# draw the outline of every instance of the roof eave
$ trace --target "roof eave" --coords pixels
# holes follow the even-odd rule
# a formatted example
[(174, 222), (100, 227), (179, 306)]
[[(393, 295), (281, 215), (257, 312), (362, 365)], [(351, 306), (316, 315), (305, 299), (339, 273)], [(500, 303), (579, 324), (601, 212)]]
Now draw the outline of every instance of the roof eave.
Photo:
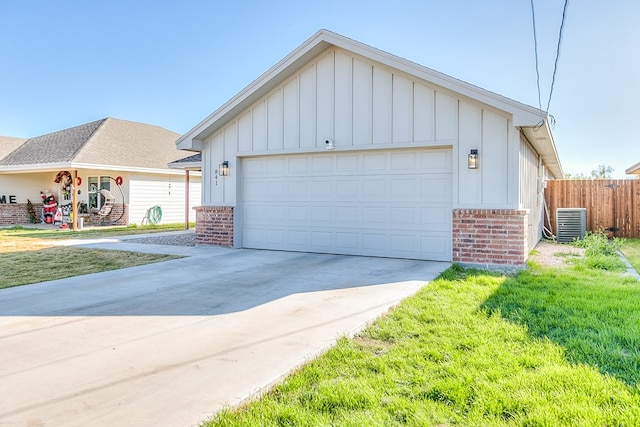
[(527, 139), (541, 157), (544, 164), (555, 179), (562, 179), (564, 176), (563, 169), (558, 156), (557, 150), (553, 136), (547, 120), (545, 120), (543, 125), (529, 126), (521, 126), (520, 128)]
[(173, 162), (168, 164), (168, 167), (171, 169), (187, 170), (192, 171), (201, 171), (202, 169), (202, 163), (201, 161), (199, 162)]
[(632, 166), (626, 169), (625, 172), (628, 175), (640, 175), (640, 161)]
[(321, 30), (268, 70), (206, 118), (176, 141), (177, 148), (185, 150), (203, 151), (203, 141), (221, 128), (231, 119), (292, 75), (306, 63), (331, 46), (339, 47), (383, 64), (397, 69), (459, 94), (481, 102), (512, 114), (514, 126), (534, 126), (542, 121), (545, 114), (533, 107), (518, 102), (420, 65), (356, 41), (326, 30)]

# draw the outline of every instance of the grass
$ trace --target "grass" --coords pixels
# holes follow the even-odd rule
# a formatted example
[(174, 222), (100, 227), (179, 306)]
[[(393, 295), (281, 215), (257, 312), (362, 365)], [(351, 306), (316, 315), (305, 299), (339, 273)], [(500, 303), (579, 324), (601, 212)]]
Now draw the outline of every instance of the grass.
[[(139, 226), (138, 225), (89, 228), (75, 231), (68, 229), (40, 229), (17, 226), (9, 228), (0, 229), (0, 240), (13, 237), (47, 239), (97, 238), (115, 236), (138, 234), (184, 230), (184, 223), (178, 223), (174, 224), (164, 224), (154, 225), (152, 224)], [(190, 227), (194, 228), (196, 224), (190, 223)]]
[(5, 253), (0, 256), (0, 289), (5, 288), (30, 284), (51, 280), (59, 279), (141, 265), (178, 258), (174, 256), (121, 251), (116, 251), (60, 246), (60, 247)]
[(393, 426), (397, 425), (428, 426), (480, 425), (485, 426), (640, 426), (640, 304), (640, 284), (632, 278), (580, 264), (563, 270), (532, 266), (512, 277), (454, 267), (353, 339), (341, 338), (336, 346), (292, 375), (265, 395), (241, 408), (223, 410), (205, 426)]
[(633, 265), (636, 270), (640, 272), (640, 239), (625, 239), (621, 249), (622, 252), (629, 262)]
[(618, 253), (622, 246), (625, 240), (616, 238), (609, 239), (604, 232), (587, 232), (584, 238), (573, 243), (574, 245), (585, 249), (585, 259), (582, 265), (588, 268), (621, 272), (626, 270), (626, 266), (619, 256)]
[(56, 239), (93, 238), (166, 231), (183, 230), (184, 224), (174, 224), (172, 225), (90, 229), (78, 231), (60, 230), (44, 230), (16, 227), (0, 230), (0, 289), (65, 278), (141, 265), (178, 258), (177, 256), (93, 249), (53, 245)]

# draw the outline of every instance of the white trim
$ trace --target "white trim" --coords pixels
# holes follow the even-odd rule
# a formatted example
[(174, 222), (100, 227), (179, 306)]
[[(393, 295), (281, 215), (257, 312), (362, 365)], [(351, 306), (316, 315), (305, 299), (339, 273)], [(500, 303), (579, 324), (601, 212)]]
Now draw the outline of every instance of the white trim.
[(68, 163), (49, 164), (40, 164), (13, 166), (3, 166), (0, 170), (0, 174), (11, 174), (19, 172), (24, 173), (56, 172), (62, 170), (78, 170), (82, 169), (103, 170), (124, 172), (145, 173), (172, 175), (183, 175), (184, 171), (179, 169), (170, 169), (148, 168), (125, 166), (110, 165), (90, 164)]
[(293, 74), (311, 59), (332, 45), (349, 51), (412, 75), (459, 94), (478, 101), (513, 115), (513, 125), (518, 126), (533, 126), (542, 121), (545, 115), (542, 111), (420, 65), (356, 41), (326, 30), (321, 30), (272, 67), (176, 141), (178, 148), (183, 149), (201, 151), (203, 147), (203, 140), (214, 133), (253, 102), (266, 94)]
[(640, 162), (639, 162), (634, 165), (626, 169), (625, 172), (628, 175), (637, 174), (635, 175), (640, 175)]

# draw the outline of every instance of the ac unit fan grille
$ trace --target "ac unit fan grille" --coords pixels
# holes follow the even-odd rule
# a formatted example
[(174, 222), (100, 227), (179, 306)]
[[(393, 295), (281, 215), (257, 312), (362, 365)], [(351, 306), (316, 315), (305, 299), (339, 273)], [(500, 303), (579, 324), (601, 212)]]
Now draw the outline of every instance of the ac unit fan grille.
[(558, 208), (556, 211), (556, 219), (557, 241), (561, 243), (566, 243), (571, 242), (576, 239), (580, 239), (584, 238), (586, 231), (586, 208)]

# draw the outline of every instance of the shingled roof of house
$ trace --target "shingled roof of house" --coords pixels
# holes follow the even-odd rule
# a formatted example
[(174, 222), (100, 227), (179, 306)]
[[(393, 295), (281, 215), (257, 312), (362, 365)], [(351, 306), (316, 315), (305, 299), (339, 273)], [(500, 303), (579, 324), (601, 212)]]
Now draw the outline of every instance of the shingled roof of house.
[(0, 168), (14, 170), (40, 168), (51, 166), (110, 168), (117, 167), (121, 169), (167, 169), (167, 164), (183, 157), (184, 153), (176, 149), (175, 144), (178, 134), (157, 126), (111, 118), (107, 118), (67, 129), (29, 139), (0, 160)]
[(13, 151), (21, 145), (28, 139), (24, 138), (20, 138), (4, 136), (0, 136), (0, 158), (2, 158)]
[(202, 166), (202, 153), (198, 153), (172, 162), (171, 161), (168, 165), (169, 168), (178, 169), (182, 169), (201, 170)]

